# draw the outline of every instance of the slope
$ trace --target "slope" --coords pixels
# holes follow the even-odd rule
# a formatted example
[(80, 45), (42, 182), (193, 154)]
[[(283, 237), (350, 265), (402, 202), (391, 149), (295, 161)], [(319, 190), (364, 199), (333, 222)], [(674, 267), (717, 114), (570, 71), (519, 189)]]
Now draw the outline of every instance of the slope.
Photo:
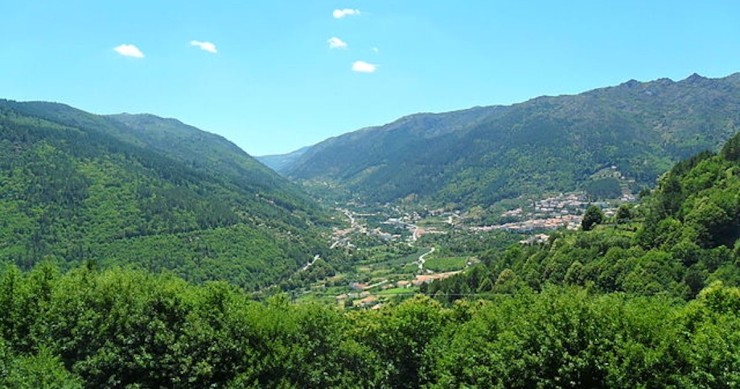
[(425, 287), (427, 293), (442, 297), (463, 295), (472, 291), (512, 293), (523, 288), (542, 289), (548, 284), (585, 286), (601, 292), (622, 292), (640, 295), (669, 295), (692, 300), (703, 288), (718, 280), (733, 287), (740, 284), (740, 132), (726, 143), (719, 154), (703, 152), (677, 164), (660, 178), (658, 187), (638, 205), (631, 209), (624, 206), (616, 217), (590, 231), (556, 232), (543, 245), (516, 245), (500, 255), (490, 251), (483, 259), (487, 264), (458, 277), (448, 279)]
[(410, 195), (436, 203), (490, 204), (502, 199), (546, 191), (568, 191), (584, 188), (591, 175), (603, 168), (614, 165), (628, 178), (636, 180), (636, 186), (649, 185), (676, 161), (706, 149), (715, 149), (740, 128), (740, 73), (719, 79), (709, 79), (695, 75), (678, 82), (664, 79), (643, 83), (632, 80), (615, 87), (599, 89), (572, 96), (542, 97), (510, 106), (482, 107), (449, 113), (413, 115), (384, 126), (365, 129), (327, 140), (312, 147), (285, 171), (288, 176), (303, 180), (326, 180), (336, 182), (368, 200), (382, 202), (398, 200)]
[(0, 227), (0, 259), (28, 268), (42, 259), (68, 265), (89, 260), (104, 266), (129, 264), (156, 271), (169, 270), (194, 281), (226, 279), (248, 288), (263, 287), (293, 272), (317, 254), (323, 254), (324, 246), (319, 226), (326, 221), (324, 213), (294, 186), (265, 167), (224, 139), (172, 120), (143, 115), (97, 116), (61, 104), (0, 101), (0, 213), (4, 214)]

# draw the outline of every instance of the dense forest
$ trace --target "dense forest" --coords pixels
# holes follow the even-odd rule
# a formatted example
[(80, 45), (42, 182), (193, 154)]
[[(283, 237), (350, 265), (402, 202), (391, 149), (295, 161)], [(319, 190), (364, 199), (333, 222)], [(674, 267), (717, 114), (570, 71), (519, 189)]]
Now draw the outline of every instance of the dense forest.
[(412, 115), (383, 126), (369, 128), (332, 138), (313, 146), (281, 169), (286, 175), (309, 182), (328, 182), (342, 186), (365, 201), (385, 203), (407, 198), (439, 205), (453, 203), (465, 208), (480, 205), (487, 207), (501, 200), (539, 193), (587, 190), (601, 196), (619, 197), (621, 192), (614, 180), (605, 180), (596, 174), (604, 168), (614, 166), (636, 193), (642, 188), (652, 187), (656, 178), (678, 161), (704, 150), (716, 150), (740, 128), (740, 73), (719, 79), (710, 79), (695, 75), (678, 82), (665, 79), (642, 83), (633, 80), (614, 87), (598, 89), (571, 96), (539, 97), (523, 103), (506, 106), (481, 107), (446, 113)]
[(100, 269), (93, 260), (66, 272), (46, 261), (23, 273), (16, 265), (4, 265), (0, 276), (0, 387), (96, 388), (115, 387), (349, 387), (444, 388), (454, 387), (547, 388), (580, 387), (675, 387), (732, 388), (740, 386), (740, 242), (740, 134), (731, 139), (718, 154), (706, 152), (678, 164), (661, 178), (658, 188), (635, 207), (622, 207), (613, 220), (596, 216), (587, 231), (553, 233), (549, 242), (540, 246), (514, 246), (500, 256), (486, 258), (487, 266), (475, 267), (464, 276), (429, 285), (432, 297), (421, 295), (375, 310), (346, 310), (320, 305), (291, 303), (286, 295), (278, 294), (262, 302), (228, 282), (189, 283), (174, 275), (119, 268)]
[(0, 232), (0, 262), (10, 262), (25, 270), (44, 259), (67, 269), (92, 260), (99, 266), (128, 265), (154, 271), (168, 270), (191, 281), (226, 280), (248, 289), (263, 288), (289, 276), (316, 255), (329, 256), (322, 231), (329, 221), (326, 213), (297, 187), (273, 172), (224, 139), (172, 120), (146, 115), (121, 115), (110, 117), (94, 115), (59, 104), (0, 101)]
[(95, 387), (395, 387), (399, 388), (498, 387), (520, 388), (593, 387), (691, 387), (732, 388), (740, 383), (740, 289), (714, 282), (689, 303), (666, 295), (644, 296), (623, 293), (601, 294), (587, 288), (547, 286), (539, 293), (524, 289), (508, 294), (495, 294), (484, 300), (462, 300), (447, 307), (432, 299), (419, 296), (377, 311), (341, 311), (327, 306), (291, 304), (279, 295), (261, 304), (224, 282), (194, 286), (174, 277), (120, 269), (98, 271), (84, 267), (60, 275), (53, 266), (42, 264), (25, 274), (12, 267), (5, 270), (0, 279), (0, 387)]

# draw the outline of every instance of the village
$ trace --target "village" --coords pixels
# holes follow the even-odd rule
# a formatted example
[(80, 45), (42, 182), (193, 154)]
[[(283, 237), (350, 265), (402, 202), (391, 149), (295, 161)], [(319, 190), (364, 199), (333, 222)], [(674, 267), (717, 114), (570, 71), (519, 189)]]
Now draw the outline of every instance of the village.
[[(615, 213), (618, 202), (592, 201), (585, 192), (555, 193), (539, 199), (522, 199), (517, 206), (494, 215), (499, 222), (486, 225), (476, 225), (467, 211), (443, 209), (416, 209), (387, 204), (383, 206), (370, 207), (363, 204), (351, 204), (337, 208), (338, 214), (346, 220), (345, 227), (333, 229), (330, 245), (331, 249), (364, 252), (367, 260), (358, 262), (353, 273), (335, 277), (332, 283), (345, 286), (332, 288), (337, 291), (334, 297), (337, 303), (343, 306), (369, 308), (381, 306), (386, 299), (399, 295), (413, 294), (420, 285), (455, 275), (479, 261), (475, 257), (459, 258), (455, 268), (436, 268), (428, 266), (428, 260), (447, 261), (444, 257), (437, 255), (435, 240), (421, 239), (425, 236), (441, 235), (466, 231), (473, 234), (483, 234), (501, 231), (523, 237), (517, 240), (521, 244), (537, 244), (548, 242), (548, 231), (563, 228), (574, 231), (580, 227), (584, 211), (590, 205), (598, 205), (608, 217)], [(619, 201), (634, 201), (634, 196), (627, 191)], [(400, 247), (406, 247), (404, 254), (392, 254)]]
[[(582, 192), (572, 192), (574, 193), (561, 194), (532, 202), (527, 206), (520, 207), (504, 212), (500, 215), (502, 219), (511, 221), (499, 224), (484, 226), (472, 226), (471, 231), (489, 231), (497, 229), (520, 232), (530, 232), (536, 230), (544, 230), (562, 228), (574, 230), (578, 228), (582, 220), (582, 215), (589, 203), (586, 194)], [(607, 203), (594, 203), (598, 206), (606, 209)]]

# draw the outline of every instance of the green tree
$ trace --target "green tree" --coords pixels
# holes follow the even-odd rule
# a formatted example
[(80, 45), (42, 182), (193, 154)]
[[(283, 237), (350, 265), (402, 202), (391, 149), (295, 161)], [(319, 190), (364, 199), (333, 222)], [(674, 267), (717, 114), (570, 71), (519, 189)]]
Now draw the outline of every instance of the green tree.
[(582, 222), (582, 229), (585, 231), (590, 231), (594, 226), (603, 222), (604, 215), (600, 208), (595, 205), (589, 206), (584, 214)]
[(721, 155), (727, 160), (740, 163), (740, 133), (738, 133), (725, 143), (724, 147), (722, 148)]
[(0, 387), (9, 388), (65, 389), (83, 388), (83, 380), (67, 371), (61, 361), (47, 350), (42, 350), (38, 355), (26, 356), (12, 356), (0, 339)]
[(627, 204), (623, 204), (619, 206), (619, 207), (616, 214), (616, 219), (617, 223), (624, 223), (628, 221), (632, 218), (632, 212), (631, 207)]

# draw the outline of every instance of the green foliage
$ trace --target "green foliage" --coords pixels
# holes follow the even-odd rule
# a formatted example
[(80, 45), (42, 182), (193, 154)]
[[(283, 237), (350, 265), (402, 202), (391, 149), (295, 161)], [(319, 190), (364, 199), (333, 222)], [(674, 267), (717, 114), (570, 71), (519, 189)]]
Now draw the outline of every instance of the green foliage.
[(425, 260), (424, 267), (436, 272), (445, 272), (458, 270), (462, 270), (466, 265), (469, 260), (469, 257), (435, 257)]
[(0, 101), (0, 211), (0, 262), (13, 263), (26, 270), (44, 259), (67, 267), (93, 260), (102, 266), (129, 265), (156, 271), (168, 270), (193, 281), (225, 279), (245, 288), (263, 288), (289, 276), (317, 254), (329, 256), (320, 228), (328, 220), (323, 211), (296, 187), (267, 169), (226, 140), (174, 121), (148, 115), (96, 116), (60, 104)]
[(486, 251), (493, 250), (503, 251), (512, 244), (517, 242), (525, 237), (524, 235), (512, 232), (504, 231), (493, 231), (472, 233), (456, 229), (444, 234), (425, 234), (419, 241), (419, 245), (436, 247), (435, 256), (444, 256), (463, 255), (474, 256)]
[[(627, 298), (623, 295), (592, 296), (583, 290), (551, 288), (540, 295), (521, 295), (515, 298), (503, 298), (482, 304), (468, 321), (436, 340), (429, 353), (433, 366), (433, 387), (498, 387), (505, 388), (554, 387), (654, 387), (681, 386), (732, 387), (740, 382), (737, 372), (738, 360), (732, 356), (738, 345), (722, 339), (726, 336), (733, 340), (738, 338), (737, 312), (715, 311), (702, 300), (684, 307), (665, 299)], [(725, 294), (735, 289), (721, 289)], [(701, 345), (712, 345), (701, 351)]]
[(609, 177), (610, 178), (603, 178), (590, 181), (584, 186), (587, 194), (595, 198), (604, 199), (620, 198), (622, 191), (619, 181), (617, 179)]
[(740, 133), (738, 133), (725, 143), (724, 147), (722, 149), (721, 153), (724, 158), (730, 161), (740, 162)]
[[(42, 298), (39, 294), (21, 293), (17, 296), (6, 288), (2, 299), (20, 300), (1, 327), (7, 347), (1, 351), (14, 355), (11, 366), (18, 368), (15, 375), (8, 373), (6, 382), (39, 382), (72, 374), (81, 377), (87, 387), (176, 387), (245, 386), (352, 387), (357, 382), (372, 382), (375, 378), (368, 362), (366, 347), (343, 335), (346, 325), (337, 311), (321, 306), (293, 306), (277, 297), (266, 304), (250, 302), (247, 296), (223, 282), (194, 287), (177, 278), (123, 270), (110, 270), (98, 273), (83, 269), (76, 269), (45, 284), (32, 274), (20, 275), (12, 271), (20, 290), (29, 291), (48, 285), (50, 294)], [(43, 307), (40, 311), (28, 312), (27, 305)], [(36, 357), (32, 352), (46, 349)]]
[(628, 204), (621, 204), (617, 210), (616, 217), (617, 224), (618, 223), (624, 223), (629, 221), (633, 216), (633, 212), (630, 205)]
[[(625, 294), (598, 295), (579, 287), (547, 287), (540, 294), (520, 288), (510, 295), (492, 294), (489, 301), (460, 301), (447, 308), (423, 295), (378, 310), (346, 312), (326, 306), (292, 304), (285, 295), (277, 295), (260, 304), (233, 286), (220, 282), (194, 286), (176, 277), (119, 269), (92, 271), (83, 267), (61, 274), (53, 267), (45, 264), (23, 274), (11, 267), (3, 270), (0, 294), (4, 314), (0, 329), (0, 386), (53, 388), (166, 387), (198, 388), (207, 387), (506, 387), (732, 387), (740, 383), (740, 289), (714, 282), (689, 303), (664, 297), (631, 297)], [(494, 288), (515, 282), (516, 276), (510, 270), (501, 275)], [(485, 280), (479, 287), (489, 289)]]
[(581, 224), (583, 231), (589, 231), (594, 228), (595, 225), (602, 223), (604, 219), (604, 215), (600, 208), (594, 205), (588, 207), (583, 216), (582, 224)]
[(662, 178), (658, 190), (647, 202), (648, 209), (641, 242), (645, 247), (654, 247), (666, 243), (654, 235), (664, 220), (672, 219), (683, 236), (705, 248), (715, 247), (721, 245), (732, 247), (740, 235), (740, 198), (736, 195), (740, 189), (740, 167), (737, 163), (715, 155), (703, 153), (676, 166)]
[(426, 349), (431, 340), (440, 334), (447, 320), (446, 313), (437, 302), (425, 297), (419, 296), (408, 300), (391, 310), (384, 310), (380, 312), (369, 312), (351, 317), (353, 330), (349, 333), (360, 342), (369, 346), (377, 355), (381, 363), (382, 374), (385, 378), (385, 385), (390, 387), (405, 388), (413, 388), (420, 387), (425, 381), (423, 366)]
[(0, 386), (6, 388), (28, 388), (51, 389), (64, 389), (83, 388), (83, 383), (81, 379), (67, 371), (58, 358), (52, 355), (46, 350), (41, 350), (38, 355), (20, 356), (15, 357), (0, 338)]

